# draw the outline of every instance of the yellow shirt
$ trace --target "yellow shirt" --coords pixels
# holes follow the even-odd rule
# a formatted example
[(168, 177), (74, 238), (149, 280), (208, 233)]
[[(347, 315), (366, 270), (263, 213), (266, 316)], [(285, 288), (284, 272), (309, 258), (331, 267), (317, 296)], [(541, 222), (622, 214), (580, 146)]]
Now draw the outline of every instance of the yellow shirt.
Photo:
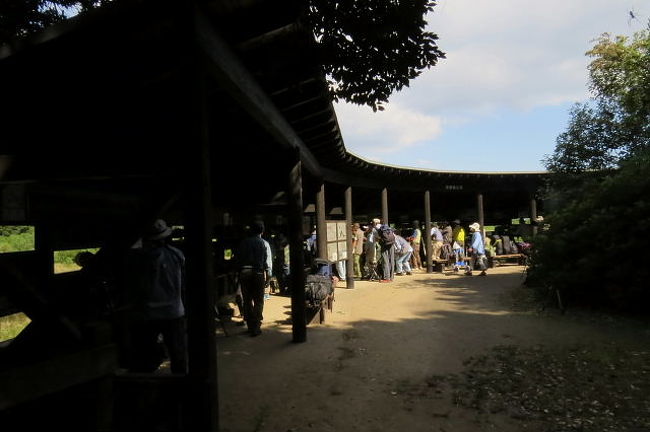
[(462, 248), (464, 246), (465, 236), (465, 232), (463, 228), (459, 226), (458, 226), (453, 229), (453, 241), (455, 241), (459, 243)]

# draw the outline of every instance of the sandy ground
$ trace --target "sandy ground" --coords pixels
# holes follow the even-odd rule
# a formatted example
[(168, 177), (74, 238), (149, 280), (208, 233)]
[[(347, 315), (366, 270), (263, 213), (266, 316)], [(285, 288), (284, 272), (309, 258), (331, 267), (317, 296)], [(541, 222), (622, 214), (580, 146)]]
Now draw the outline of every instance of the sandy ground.
[(485, 417), (454, 403), (453, 398), (435, 386), (436, 377), (459, 373), (470, 358), (479, 355), (498, 345), (532, 346), (541, 344), (547, 346), (616, 342), (633, 346), (650, 346), (650, 333), (647, 327), (622, 325), (604, 319), (513, 307), (519, 294), (528, 289), (521, 286), (524, 274), (521, 266), (503, 266), (490, 270), (488, 277), (415, 273), (411, 276), (397, 277), (394, 283), (357, 282), (354, 290), (345, 289), (343, 283), (336, 289), (334, 308), (324, 324), (309, 324), (307, 343), (292, 344), (289, 318), (290, 298), (274, 295), (265, 305), (263, 335), (251, 339), (243, 328), (228, 322), (229, 337), (219, 332), (218, 341), (220, 425), (223, 432), (382, 431), (521, 431), (521, 422), (506, 413), (498, 413)]

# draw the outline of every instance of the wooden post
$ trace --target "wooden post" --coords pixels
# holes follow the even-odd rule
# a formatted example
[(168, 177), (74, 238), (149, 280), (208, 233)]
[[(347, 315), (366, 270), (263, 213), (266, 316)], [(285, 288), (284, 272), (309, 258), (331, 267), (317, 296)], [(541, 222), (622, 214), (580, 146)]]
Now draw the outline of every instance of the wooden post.
[(302, 224), (303, 210), (302, 187), (302, 167), (298, 149), (294, 157), (294, 165), (290, 169), (288, 183), (288, 219), (290, 258), (291, 300), (292, 331), (294, 343), (301, 343), (307, 341), (306, 328), (306, 306), (304, 285), (305, 281), (305, 260), (303, 252), (303, 233)]
[(531, 196), (530, 201), (530, 214), (532, 233), (533, 238), (537, 235), (538, 231), (538, 227), (536, 223), (537, 215), (537, 206), (535, 197), (534, 192)]
[(431, 218), (430, 195), (430, 191), (428, 190), (424, 193), (425, 227), (425, 231), (422, 235), (422, 244), (426, 244), (426, 269), (427, 273), (432, 273), (433, 269), (433, 262), (431, 234)]
[(483, 195), (482, 193), (478, 193), (477, 196), (477, 206), (478, 222), (481, 228), (481, 231), (483, 239), (485, 239), (484, 215)]
[(44, 288), (54, 273), (54, 249), (52, 244), (51, 231), (50, 227), (46, 224), (41, 222), (36, 224), (35, 228), (34, 237), (35, 254), (36, 254), (38, 262), (37, 275), (38, 284), (40, 289), (44, 289)]
[(381, 193), (382, 215), (382, 223), (387, 225), (389, 224), (388, 217), (388, 195), (387, 188), (383, 188)]
[(316, 221), (317, 229), (316, 227), (317, 235), (316, 239), (317, 245), (318, 257), (322, 259), (328, 259), (327, 246), (327, 229), (325, 219), (326, 219), (325, 210), (325, 186), (322, 182), (316, 197)]
[(345, 190), (345, 207), (346, 233), (347, 252), (346, 269), (346, 288), (351, 289), (355, 287), (354, 274), (354, 252), (352, 248), (352, 188), (348, 186)]
[[(184, 399), (187, 412), (188, 430), (214, 432), (219, 430), (218, 412), (216, 333), (214, 306), (216, 302), (214, 287), (212, 243), (212, 207), (209, 124), (206, 96), (208, 92), (200, 56), (197, 51), (194, 63), (190, 65), (186, 78), (190, 105), (188, 111), (189, 141), (185, 151), (185, 204), (184, 212), (186, 267), (186, 311), (188, 331), (188, 380), (187, 395), (179, 397)], [(194, 20), (200, 12), (195, 10)]]

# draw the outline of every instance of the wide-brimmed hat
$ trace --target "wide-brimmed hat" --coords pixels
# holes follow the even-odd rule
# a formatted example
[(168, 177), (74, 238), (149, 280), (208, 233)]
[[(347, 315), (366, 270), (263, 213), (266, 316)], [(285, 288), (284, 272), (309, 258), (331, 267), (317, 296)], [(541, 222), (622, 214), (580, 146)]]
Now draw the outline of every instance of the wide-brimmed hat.
[(452, 221), (452, 224), (455, 224), (460, 225), (461, 223), (459, 219), (456, 219)]
[(158, 240), (163, 239), (169, 236), (173, 231), (173, 229), (167, 225), (166, 221), (162, 219), (157, 219), (150, 225), (144, 237), (149, 240)]
[(475, 222), (470, 225), (469, 224), (469, 228), (475, 230), (473, 231), (477, 231), (480, 230), (480, 226), (479, 224)]
[(371, 221), (375, 224), (377, 224), (381, 223), (381, 220), (377, 218), (375, 218)]

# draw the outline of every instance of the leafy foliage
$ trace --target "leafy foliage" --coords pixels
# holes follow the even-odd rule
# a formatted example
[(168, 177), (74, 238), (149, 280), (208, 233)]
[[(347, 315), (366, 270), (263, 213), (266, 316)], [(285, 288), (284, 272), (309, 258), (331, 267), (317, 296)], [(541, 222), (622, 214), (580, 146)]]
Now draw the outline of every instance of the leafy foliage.
[(650, 251), (646, 245), (650, 235), (650, 151), (643, 151), (620, 164), (622, 168), (606, 176), (586, 178), (571, 191), (573, 198), (566, 199), (557, 211), (547, 217), (551, 229), (536, 240), (529, 272), (529, 281), (541, 288), (548, 286), (558, 289), (569, 302), (605, 306), (615, 306), (625, 309), (646, 308), (650, 297), (647, 280), (650, 276)]
[(554, 154), (546, 160), (547, 167), (553, 174), (548, 198), (555, 204), (556, 211), (546, 217), (551, 229), (536, 241), (528, 280), (545, 290), (549, 287), (559, 289), (570, 302), (617, 306), (627, 309), (647, 305), (650, 295), (647, 285), (650, 251), (646, 246), (650, 231), (650, 31), (637, 33), (632, 40), (621, 36), (613, 38), (605, 33), (587, 54), (593, 58), (589, 68), (591, 89), (595, 96), (592, 103), (576, 105), (572, 111), (568, 129), (559, 136)]
[(33, 33), (48, 26), (65, 19), (73, 11), (84, 11), (99, 6), (107, 1), (97, 0), (3, 0), (0, 4), (0, 45), (11, 41), (12, 39)]
[(590, 78), (590, 89), (594, 95), (592, 103), (578, 104), (572, 109), (570, 123), (568, 129), (558, 137), (554, 154), (546, 159), (546, 166), (551, 172), (572, 174), (592, 170), (608, 169), (617, 167), (619, 162), (631, 156), (637, 151), (650, 147), (650, 31), (636, 33), (632, 40), (622, 36), (614, 38), (604, 33), (587, 55), (593, 58), (589, 66)]
[(25, 251), (34, 250), (34, 226), (0, 226), (0, 253)]
[(329, 77), (329, 87), (334, 100), (342, 99), (360, 105), (369, 105), (374, 111), (383, 109), (382, 104), (388, 101), (390, 95), (406, 86), (424, 70), (433, 66), (446, 55), (436, 45), (437, 35), (425, 30), (425, 16), (427, 12), (433, 12), (435, 1), (417, 0), (311, 0), (308, 19), (318, 43), (322, 60)]

